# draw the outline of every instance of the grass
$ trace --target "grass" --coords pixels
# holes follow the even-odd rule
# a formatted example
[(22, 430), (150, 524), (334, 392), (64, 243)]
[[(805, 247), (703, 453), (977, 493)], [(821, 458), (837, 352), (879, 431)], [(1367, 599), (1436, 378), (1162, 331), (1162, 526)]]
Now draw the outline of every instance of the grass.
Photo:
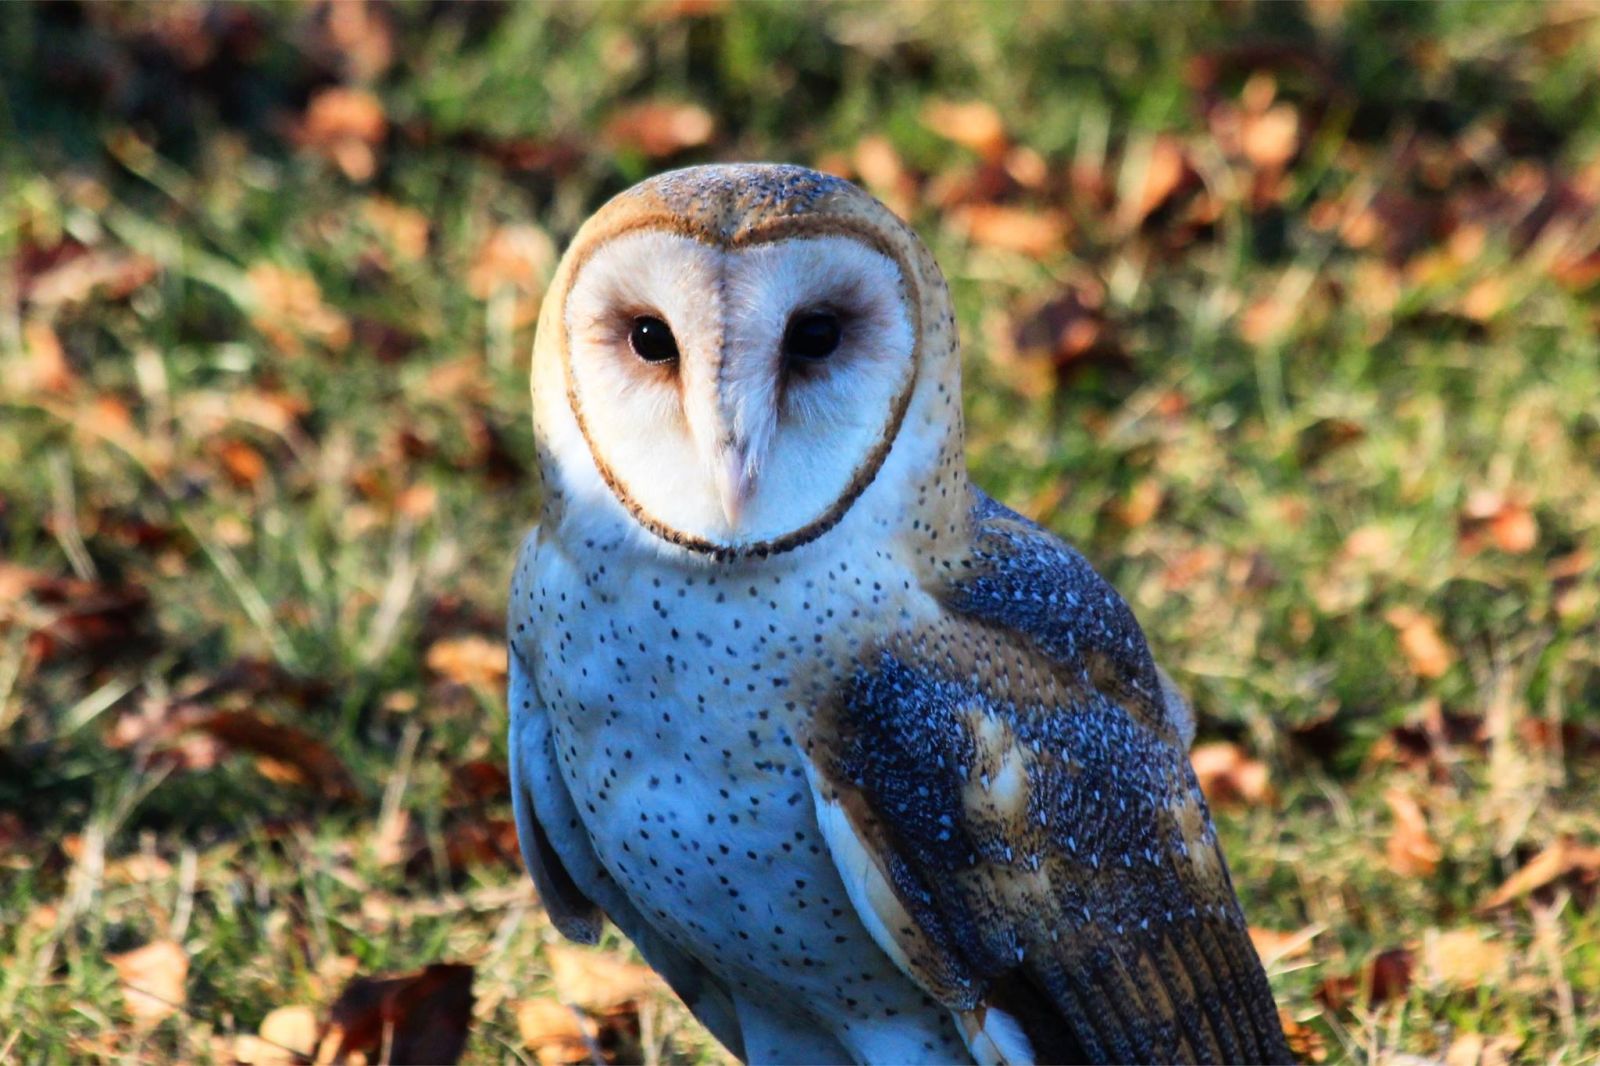
[[(276, 1006), (329, 1004), (348, 979), (457, 959), (477, 966), (469, 1060), (534, 1059), (516, 1025), (517, 1003), (553, 994), (550, 927), (504, 848), (465, 846), (465, 825), (505, 823), (504, 795), (470, 783), (506, 756), (494, 653), (512, 550), (536, 514), (526, 382), (533, 313), (556, 250), (604, 198), (660, 167), (705, 159), (778, 158), (846, 170), (912, 219), (950, 276), (966, 347), (970, 459), (978, 483), (1075, 541), (1126, 596), (1199, 712), (1201, 738), (1264, 764), (1271, 792), (1216, 807), (1236, 883), (1255, 927), (1314, 931), (1307, 951), (1270, 966), (1281, 1005), (1331, 1060), (1594, 1061), (1600, 1057), (1600, 941), (1591, 864), (1504, 908), (1480, 909), (1496, 887), (1565, 834), (1593, 846), (1600, 795), (1600, 350), (1594, 269), (1600, 236), (1600, 21), (1589, 7), (1317, 4), (1302, 6), (709, 5), (396, 8), (363, 22), (311, 7), (6, 6), (0, 14), (0, 865), (0, 1057), (21, 1061), (226, 1059)], [(162, 938), (188, 953), (185, 1013), (138, 1026), (108, 956)], [(172, 731), (181, 714), (232, 710), (322, 739), (350, 786), (252, 746)], [(647, 997), (629, 1055), (691, 1061), (721, 1054), (670, 998)], [(1414, 949), (1413, 979), (1383, 1003), (1341, 984), (1399, 946)], [(1397, 859), (1395, 790), (1417, 801), (1427, 831)], [(1463, 932), (1490, 946), (1441, 962), (1440, 939)], [(940, 118), (939, 103), (986, 102), (990, 113)]]

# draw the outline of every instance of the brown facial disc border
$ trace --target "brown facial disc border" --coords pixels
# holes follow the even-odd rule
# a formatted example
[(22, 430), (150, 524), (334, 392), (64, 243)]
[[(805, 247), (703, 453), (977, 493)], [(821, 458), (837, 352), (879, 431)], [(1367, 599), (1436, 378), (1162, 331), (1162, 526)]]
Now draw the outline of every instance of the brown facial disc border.
[(598, 471), (610, 490), (639, 524), (662, 540), (721, 561), (736, 558), (767, 558), (810, 543), (834, 527), (867, 489), (883, 465), (900, 430), (921, 373), (923, 346), (921, 283), (902, 254), (865, 221), (848, 217), (821, 214), (783, 217), (729, 237), (674, 215), (650, 215), (598, 232), (588, 239), (571, 268), (564, 301), (590, 257), (603, 242), (635, 232), (656, 229), (730, 251), (799, 237), (840, 236), (859, 241), (897, 264), (911, 309), (914, 341), (911, 353), (912, 367), (904, 388), (896, 395), (884, 435), (856, 468), (841, 495), (810, 523), (777, 537), (747, 544), (720, 544), (670, 527), (649, 513), (629, 492), (596, 447), (579, 400), (570, 357), (570, 333), (564, 307), (560, 309), (560, 351), (568, 403)]

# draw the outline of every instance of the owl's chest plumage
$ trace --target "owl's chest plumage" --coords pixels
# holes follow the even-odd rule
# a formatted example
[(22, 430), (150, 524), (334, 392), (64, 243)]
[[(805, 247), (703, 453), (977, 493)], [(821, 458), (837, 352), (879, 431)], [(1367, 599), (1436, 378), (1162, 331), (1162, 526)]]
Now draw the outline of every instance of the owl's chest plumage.
[(871, 941), (848, 897), (820, 832), (795, 731), (811, 710), (797, 693), (816, 691), (819, 678), (851, 669), (838, 650), (852, 645), (851, 633), (891, 625), (902, 612), (909, 583), (886, 551), (847, 558), (810, 552), (788, 567), (685, 567), (627, 557), (590, 544), (578, 560), (564, 551), (541, 552), (530, 631), (519, 635), (552, 725), (558, 763), (598, 857), (646, 917), (679, 947), (704, 960), (735, 988), (835, 1002), (839, 1011), (915, 1009), (925, 1000)]

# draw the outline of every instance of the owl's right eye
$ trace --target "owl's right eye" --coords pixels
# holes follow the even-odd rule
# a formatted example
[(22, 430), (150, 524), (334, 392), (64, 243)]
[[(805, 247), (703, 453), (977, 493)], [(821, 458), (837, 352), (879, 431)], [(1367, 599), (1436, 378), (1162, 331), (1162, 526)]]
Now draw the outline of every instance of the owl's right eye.
[(630, 346), (637, 356), (647, 362), (657, 364), (669, 362), (678, 359), (679, 353), (675, 339), (668, 325), (662, 320), (653, 316), (638, 316), (633, 319), (629, 335)]

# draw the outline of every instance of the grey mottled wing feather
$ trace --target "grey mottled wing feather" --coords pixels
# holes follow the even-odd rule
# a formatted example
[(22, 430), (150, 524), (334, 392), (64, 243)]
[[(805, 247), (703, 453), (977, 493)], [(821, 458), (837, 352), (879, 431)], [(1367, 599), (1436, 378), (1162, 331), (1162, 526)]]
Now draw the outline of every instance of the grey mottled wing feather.
[[(1289, 1061), (1273, 999), (1252, 945), (1166, 693), (1131, 612), (1080, 556), (1041, 529), (981, 498), (974, 555), (940, 591), (947, 612), (940, 624), (889, 638), (861, 659), (808, 740), (820, 815), (858, 908), (872, 911), (879, 941), (915, 979), (959, 1015), (975, 1053), (1015, 1061)], [(1013, 1019), (1027, 1040), (1026, 1057), (1004, 1038)]]

